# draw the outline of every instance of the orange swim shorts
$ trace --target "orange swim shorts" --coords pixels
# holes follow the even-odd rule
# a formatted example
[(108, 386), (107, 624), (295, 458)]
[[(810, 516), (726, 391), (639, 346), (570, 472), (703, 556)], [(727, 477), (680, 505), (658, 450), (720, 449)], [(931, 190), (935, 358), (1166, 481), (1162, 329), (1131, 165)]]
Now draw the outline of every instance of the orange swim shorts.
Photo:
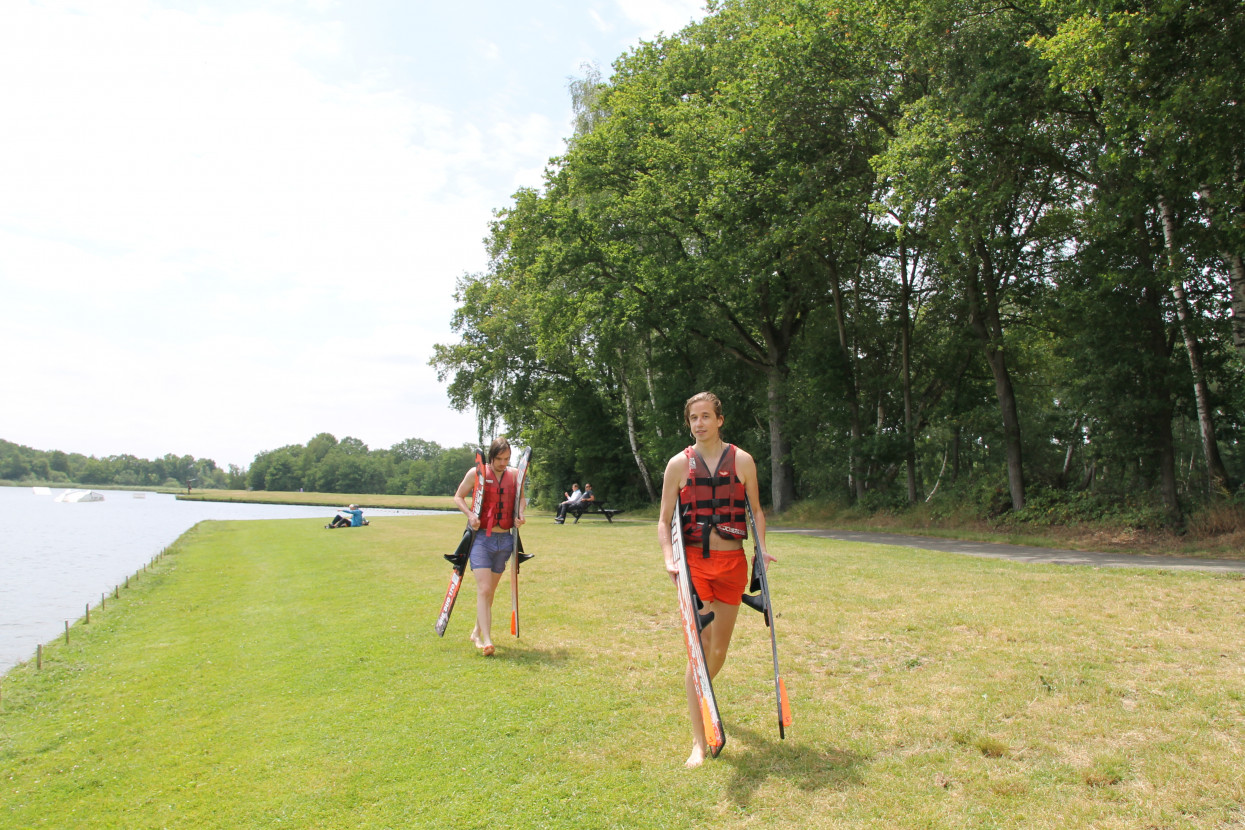
[(693, 585), (697, 595), (703, 603), (716, 601), (735, 606), (739, 605), (750, 576), (745, 553), (742, 549), (721, 551), (712, 549), (709, 559), (704, 558), (699, 547), (687, 550), (687, 559)]

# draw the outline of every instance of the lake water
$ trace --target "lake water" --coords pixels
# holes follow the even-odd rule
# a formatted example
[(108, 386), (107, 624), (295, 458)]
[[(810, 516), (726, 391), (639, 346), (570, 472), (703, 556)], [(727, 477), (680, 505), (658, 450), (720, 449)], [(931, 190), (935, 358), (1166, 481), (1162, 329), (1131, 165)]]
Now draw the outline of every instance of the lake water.
[[(65, 621), (72, 623), (82, 617), (88, 603), (95, 608), (103, 593), (110, 593), (200, 520), (320, 518), (327, 522), (336, 513), (332, 507), (179, 501), (172, 495), (138, 491), (100, 490), (105, 501), (89, 503), (62, 503), (53, 501), (60, 489), (53, 489), (50, 495), (38, 495), (29, 487), (0, 487), (0, 602), (0, 674), (35, 655), (38, 645), (63, 636)], [(434, 514), (438, 511), (367, 509), (364, 516)]]

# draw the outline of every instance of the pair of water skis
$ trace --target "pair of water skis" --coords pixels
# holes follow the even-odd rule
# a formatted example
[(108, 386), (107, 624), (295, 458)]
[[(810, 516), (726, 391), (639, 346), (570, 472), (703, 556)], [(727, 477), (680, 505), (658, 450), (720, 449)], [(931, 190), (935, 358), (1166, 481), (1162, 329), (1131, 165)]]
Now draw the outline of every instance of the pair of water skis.
[[(470, 554), (478, 530), (473, 530), (470, 521), (455, 552), (444, 556), (452, 565), (452, 575), (434, 628), (439, 636), (444, 636), (469, 562)], [(516, 638), (520, 635), (519, 612), (519, 573), (521, 564), (532, 557), (524, 552), (517, 522), (509, 531), (514, 538), (510, 583), (512, 604), (511, 632)], [(487, 474), (483, 454), (477, 451), (475, 460), (476, 482), (472, 497), (472, 511), (474, 519), (479, 520), (483, 502), (483, 493)], [(516, 518), (520, 513), (527, 470), (530, 462), (531, 451), (529, 447), (523, 451), (519, 458), (514, 489), (513, 514)]]
[[(726, 735), (716, 701), (701, 638), (701, 631), (712, 622), (713, 613), (702, 614), (703, 604), (697, 595), (692, 581), (682, 534), (681, 518), (676, 510), (670, 529), (675, 562), (678, 570), (676, 578), (682, 627), (695, 689), (710, 754), (716, 758), (725, 745)], [(779, 738), (785, 740), (785, 729), (792, 724), (792, 714), (785, 687), (779, 669), (773, 609), (768, 582), (766, 565), (749, 500), (746, 504), (748, 520), (754, 541), (754, 552), (749, 590), (743, 597), (743, 604), (761, 613), (770, 632)]]
[[(671, 536), (678, 573), (676, 580), (682, 628), (701, 714), (711, 755), (715, 758), (725, 745), (725, 731), (718, 709), (701, 641), (701, 631), (712, 622), (712, 614), (701, 614), (703, 606), (692, 583), (683, 539), (680, 518), (676, 513), (671, 523)], [(785, 739), (785, 729), (792, 724), (792, 713), (779, 668), (773, 609), (765, 561), (750, 502), (746, 506), (754, 542), (751, 584), (743, 599), (744, 604), (762, 614), (770, 633), (778, 726), (780, 739)], [(470, 522), (456, 551), (446, 557), (453, 569), (448, 588), (435, 627), (437, 635), (444, 636), (465, 572), (476, 533)], [(531, 557), (524, 554), (518, 525), (510, 530), (515, 538), (511, 570), (511, 634), (519, 637), (519, 574), (521, 563)], [(518, 464), (514, 497), (514, 516), (519, 514), (531, 452), (530, 448), (523, 451)], [(474, 516), (478, 519), (483, 501), (483, 491), (486, 474), (483, 454), (476, 452), (477, 476), (472, 508)]]

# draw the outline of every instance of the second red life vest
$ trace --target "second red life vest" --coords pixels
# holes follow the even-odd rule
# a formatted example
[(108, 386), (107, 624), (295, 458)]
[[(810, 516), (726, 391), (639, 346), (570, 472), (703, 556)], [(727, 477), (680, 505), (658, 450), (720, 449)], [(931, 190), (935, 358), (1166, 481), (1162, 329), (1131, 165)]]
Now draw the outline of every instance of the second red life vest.
[(494, 527), (509, 531), (514, 525), (514, 517), (515, 497), (514, 492), (516, 473), (508, 467), (498, 482), (490, 464), (485, 466), (485, 484), (483, 492), (483, 502), (480, 514), (482, 527), (486, 529), (486, 536), (490, 535)]
[(745, 486), (736, 473), (736, 446), (727, 444), (716, 471), (710, 471), (707, 464), (692, 445), (684, 451), (689, 463), (688, 478), (679, 495), (683, 531), (686, 543), (701, 543), (703, 557), (709, 557), (709, 534), (716, 529), (723, 538), (747, 539), (746, 498)]

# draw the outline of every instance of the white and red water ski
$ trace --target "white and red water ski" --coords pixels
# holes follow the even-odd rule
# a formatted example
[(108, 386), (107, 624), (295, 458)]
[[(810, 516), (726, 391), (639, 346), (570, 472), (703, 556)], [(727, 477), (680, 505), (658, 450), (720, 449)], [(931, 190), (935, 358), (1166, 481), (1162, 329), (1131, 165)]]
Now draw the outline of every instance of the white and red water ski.
[(674, 558), (677, 569), (676, 584), (683, 631), (688, 657), (709, 751), (712, 757), (717, 757), (725, 744), (725, 734), (709, 674), (701, 640), (701, 631), (713, 620), (713, 614), (702, 615), (699, 610), (702, 606), (691, 580), (683, 539), (679, 513), (675, 511), (671, 524), (671, 535)]
[[(454, 553), (445, 555), (453, 567), (451, 579), (434, 628), (439, 636), (444, 636), (469, 560), (470, 551), (475, 539), (475, 533), (469, 523), (458, 546)], [(479, 518), (483, 503), (483, 490), (486, 477), (483, 453), (476, 451), (476, 465), (477, 479), (473, 493), (472, 511), (475, 518)]]
[(521, 563), (532, 557), (524, 554), (519, 528), (517, 521), (523, 510), (523, 497), (526, 474), (530, 461), (531, 449), (527, 448), (520, 454), (515, 479), (515, 489), (513, 513), (515, 523), (511, 530), (514, 539), (511, 575), (511, 593), (512, 603), (511, 634), (516, 637), (520, 637), (519, 614), (519, 575)]

